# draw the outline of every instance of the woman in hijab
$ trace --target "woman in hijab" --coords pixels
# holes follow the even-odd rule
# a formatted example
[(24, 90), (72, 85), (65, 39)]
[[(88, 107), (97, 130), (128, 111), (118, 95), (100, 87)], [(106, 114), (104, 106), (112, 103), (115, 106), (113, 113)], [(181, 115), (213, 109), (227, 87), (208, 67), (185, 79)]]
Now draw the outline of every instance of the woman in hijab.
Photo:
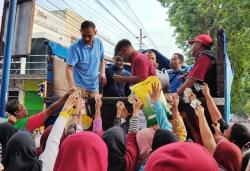
[(242, 166), (242, 161), (243, 157), (241, 152), (239, 148), (234, 144), (228, 141), (222, 140), (216, 145), (215, 153), (214, 151), (214, 157), (221, 167), (226, 169), (228, 171), (240, 171)]
[(151, 153), (152, 149), (152, 143), (155, 132), (155, 130), (151, 128), (147, 128), (143, 129), (139, 131), (138, 132), (136, 136), (136, 140), (138, 145), (139, 151), (138, 165), (140, 165), (144, 162), (143, 161), (147, 159), (149, 154)]
[(109, 129), (104, 133), (103, 138), (108, 147), (109, 154), (108, 159), (109, 163), (108, 167), (108, 171), (131, 171), (136, 170), (136, 163), (139, 151), (138, 148), (136, 141), (136, 135), (139, 130), (139, 111), (143, 104), (140, 100), (136, 98), (133, 102), (133, 114), (131, 118), (130, 118), (128, 134), (127, 138), (126, 138), (124, 129), (118, 126), (115, 126)]
[[(164, 129), (150, 130), (150, 128), (147, 128), (138, 132), (137, 136), (138, 138), (137, 140), (140, 153), (139, 154), (139, 160), (137, 161), (141, 162), (139, 166), (139, 171), (143, 171), (145, 166), (146, 161), (152, 152), (161, 147), (162, 146), (175, 142), (178, 142), (178, 139), (176, 135), (171, 131)], [(150, 133), (151, 131), (151, 135)]]
[(18, 129), (14, 127), (8, 123), (7, 122), (5, 123), (1, 123), (0, 126), (0, 142), (2, 146), (2, 154), (4, 154), (6, 146), (6, 145), (8, 141), (11, 137), (13, 135), (17, 132), (18, 132)]
[(125, 131), (124, 129), (118, 126), (114, 126), (106, 131), (102, 137), (105, 142), (107, 145), (109, 153), (108, 158), (108, 163), (109, 163), (108, 167), (108, 171), (124, 171), (126, 166), (125, 159), (126, 148), (125, 145), (126, 136)]
[(74, 134), (67, 137), (63, 142), (56, 160), (54, 171), (63, 171), (61, 170), (70, 171), (107, 171), (108, 165), (108, 152), (106, 144), (103, 141), (99, 136), (94, 133), (90, 132), (79, 132)]
[(152, 153), (146, 163), (145, 167), (145, 171), (160, 171), (164, 170), (169, 171), (203, 171), (219, 171), (219, 169), (216, 162), (213, 157), (206, 149), (199, 145), (195, 143), (183, 142), (175, 142), (177, 143), (172, 143), (168, 145), (163, 146)]
[(6, 171), (41, 171), (42, 169), (42, 163), (38, 158), (36, 153), (35, 142), (33, 139), (31, 134), (25, 131), (19, 131), (19, 132), (12, 136), (9, 140), (7, 144), (5, 153), (2, 162), (4, 166)]

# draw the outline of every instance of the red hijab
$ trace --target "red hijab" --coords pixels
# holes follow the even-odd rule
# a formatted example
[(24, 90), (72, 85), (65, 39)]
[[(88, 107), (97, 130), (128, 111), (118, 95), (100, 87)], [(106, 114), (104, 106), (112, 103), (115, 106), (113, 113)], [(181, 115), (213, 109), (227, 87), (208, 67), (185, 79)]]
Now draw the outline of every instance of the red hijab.
[(242, 157), (243, 157), (241, 152), (239, 148), (234, 144), (228, 141), (222, 140), (217, 144), (214, 154), (214, 157), (218, 163), (228, 171), (240, 171), (242, 166)]
[(164, 171), (162, 170), (171, 171), (219, 171), (219, 169), (216, 162), (210, 153), (204, 148), (200, 145), (195, 143), (183, 142), (175, 142), (177, 143), (173, 143), (163, 146), (152, 153), (146, 163), (144, 171)]
[(59, 151), (54, 168), (54, 171), (60, 171), (64, 170), (75, 171), (107, 171), (108, 165), (108, 152), (107, 147), (103, 140), (97, 135), (91, 132), (83, 131), (85, 132), (80, 132), (69, 136), (64, 140)]

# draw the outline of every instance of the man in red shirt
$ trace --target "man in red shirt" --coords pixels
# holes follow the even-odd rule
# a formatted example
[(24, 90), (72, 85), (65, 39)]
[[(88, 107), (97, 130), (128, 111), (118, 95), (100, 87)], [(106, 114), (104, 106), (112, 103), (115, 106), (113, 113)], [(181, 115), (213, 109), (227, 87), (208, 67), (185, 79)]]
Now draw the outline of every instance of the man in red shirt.
[(113, 76), (114, 81), (119, 82), (124, 82), (128, 83), (135, 84), (139, 82), (144, 81), (147, 77), (156, 75), (156, 71), (154, 66), (153, 65), (153, 64), (147, 56), (140, 52), (135, 50), (130, 41), (126, 39), (123, 39), (118, 42), (115, 48), (115, 55), (123, 56), (122, 57), (124, 62), (132, 63), (131, 64), (132, 76), (130, 77), (126, 76), (122, 76), (118, 75)]
[(190, 88), (193, 87), (194, 83), (199, 82), (203, 82), (205, 79), (206, 74), (209, 69), (210, 69), (212, 65), (212, 61), (214, 58), (211, 51), (211, 47), (213, 43), (213, 42), (212, 38), (208, 35), (204, 34), (199, 34), (195, 39), (191, 40), (188, 42), (192, 47), (191, 46), (192, 55), (195, 59), (195, 62), (193, 67), (189, 74), (187, 79), (185, 82), (177, 91), (178, 94), (182, 94), (186, 88)]

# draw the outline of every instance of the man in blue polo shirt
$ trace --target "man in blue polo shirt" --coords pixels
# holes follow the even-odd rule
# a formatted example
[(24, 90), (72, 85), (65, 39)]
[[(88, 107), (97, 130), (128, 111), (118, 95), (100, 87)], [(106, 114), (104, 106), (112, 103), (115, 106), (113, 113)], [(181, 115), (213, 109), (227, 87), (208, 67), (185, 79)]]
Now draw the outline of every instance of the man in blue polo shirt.
[(178, 78), (183, 75), (183, 69), (182, 71), (181, 67), (184, 61), (184, 58), (182, 54), (178, 53), (174, 53), (171, 59), (171, 69), (167, 70), (168, 74), (169, 74), (170, 86), (170, 93), (175, 93), (180, 85), (181, 85), (182, 81)]
[(80, 88), (82, 97), (86, 97), (89, 96), (93, 97), (99, 93), (99, 82), (103, 85), (106, 84), (105, 68), (104, 53), (103, 44), (99, 38), (95, 37), (96, 33), (96, 28), (94, 23), (90, 21), (84, 21), (81, 25), (81, 32), (82, 38), (71, 45), (69, 49), (69, 53), (68, 57), (66, 61), (67, 62), (66, 71), (66, 76), (70, 87), (74, 87), (75, 89)]

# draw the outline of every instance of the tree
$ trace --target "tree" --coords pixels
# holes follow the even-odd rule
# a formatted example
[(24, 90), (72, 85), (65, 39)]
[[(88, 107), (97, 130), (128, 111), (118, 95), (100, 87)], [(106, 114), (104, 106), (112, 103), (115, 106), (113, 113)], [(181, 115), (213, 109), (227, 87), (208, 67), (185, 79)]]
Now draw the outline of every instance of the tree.
[(225, 29), (227, 36), (227, 44), (228, 54), (235, 74), (232, 89), (232, 97), (231, 108), (233, 113), (240, 114), (247, 114), (246, 109), (249, 109), (250, 85), (250, 36), (250, 0), (159, 0), (165, 8), (167, 6), (168, 14), (168, 19), (175, 28), (176, 43), (185, 51), (188, 58), (188, 63), (193, 62), (188, 51), (190, 49), (186, 44), (186, 40), (189, 40), (193, 38), (198, 34), (208, 32), (209, 28), (214, 27), (221, 27)]

